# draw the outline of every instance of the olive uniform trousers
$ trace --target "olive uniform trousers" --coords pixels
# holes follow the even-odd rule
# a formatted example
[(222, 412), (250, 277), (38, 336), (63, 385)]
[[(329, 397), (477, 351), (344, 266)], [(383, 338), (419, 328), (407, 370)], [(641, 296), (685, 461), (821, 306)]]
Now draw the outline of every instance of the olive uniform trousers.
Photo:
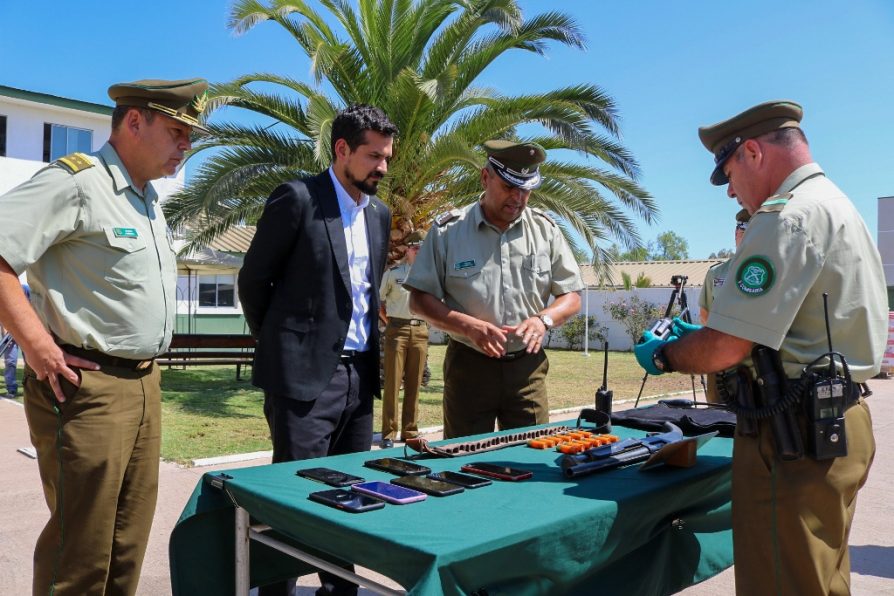
[[(807, 456), (795, 461), (782, 461), (775, 454), (773, 434), (767, 421), (760, 421), (757, 437), (735, 436), (732, 476), (732, 509), (736, 591), (742, 595), (850, 595), (850, 564), (848, 550), (848, 539), (855, 509), (857, 493), (866, 481), (875, 452), (871, 418), (867, 404), (862, 399), (846, 410), (845, 425), (848, 444), (848, 456), (819, 462)], [(804, 415), (798, 415), (804, 433)]]
[(449, 340), (444, 361), (444, 439), (493, 432), (495, 420), (500, 430), (543, 424), (549, 421), (548, 400), (545, 381), (549, 366), (548, 359), (542, 349), (531, 355), (523, 351), (508, 355), (503, 359), (491, 358), (457, 341)]
[(160, 372), (157, 363), (143, 370), (130, 370), (108, 366), (99, 371), (79, 370), (81, 385), (76, 388), (67, 381), (61, 381), (67, 398), (64, 403), (57, 402), (48, 382), (38, 381), (33, 370), (26, 366), (24, 378), (25, 411), (33, 444), (37, 450), (39, 470), (51, 517), (38, 538), (34, 556), (33, 594), (47, 595), (133, 595), (136, 591), (156, 504), (161, 433)]
[[(419, 389), (422, 382), (428, 349), (429, 327), (424, 321), (390, 317), (384, 333), (384, 374), (385, 378), (382, 408), (382, 439), (396, 439), (399, 430), (401, 441), (418, 436), (418, 409)], [(404, 396), (400, 427), (397, 423), (398, 400), (401, 382), (403, 380)]]

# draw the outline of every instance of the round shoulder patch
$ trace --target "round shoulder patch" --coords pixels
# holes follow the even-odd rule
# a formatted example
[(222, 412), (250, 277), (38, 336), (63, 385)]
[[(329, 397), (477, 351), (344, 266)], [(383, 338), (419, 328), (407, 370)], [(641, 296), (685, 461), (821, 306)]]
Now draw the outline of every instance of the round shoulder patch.
[(736, 278), (736, 285), (741, 292), (749, 296), (760, 296), (767, 292), (774, 284), (776, 275), (775, 270), (769, 259), (763, 256), (752, 256), (745, 259), (737, 269)]

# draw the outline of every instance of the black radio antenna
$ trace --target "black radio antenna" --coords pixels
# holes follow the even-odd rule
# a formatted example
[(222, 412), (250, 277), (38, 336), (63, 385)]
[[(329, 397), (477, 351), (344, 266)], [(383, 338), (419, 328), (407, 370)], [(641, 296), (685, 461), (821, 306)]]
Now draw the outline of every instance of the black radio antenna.
[(609, 346), (607, 340), (604, 344), (604, 360), (603, 381), (602, 385), (600, 389), (605, 391), (607, 388), (607, 373), (608, 364), (607, 362), (608, 358), (608, 354)]
[(834, 358), (834, 352), (831, 335), (829, 318), (828, 303), (828, 292), (822, 293), (823, 299), (823, 304), (825, 325), (829, 350), (829, 358), (830, 378), (834, 378), (836, 374)]

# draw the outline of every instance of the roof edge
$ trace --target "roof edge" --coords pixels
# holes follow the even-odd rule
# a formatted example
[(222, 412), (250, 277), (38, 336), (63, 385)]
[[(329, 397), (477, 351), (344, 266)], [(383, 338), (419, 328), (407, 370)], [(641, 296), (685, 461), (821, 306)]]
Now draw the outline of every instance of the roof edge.
[(104, 115), (111, 115), (114, 109), (112, 106), (57, 96), (49, 94), (15, 88), (3, 85), (0, 85), (0, 96), (2, 96), (45, 104)]

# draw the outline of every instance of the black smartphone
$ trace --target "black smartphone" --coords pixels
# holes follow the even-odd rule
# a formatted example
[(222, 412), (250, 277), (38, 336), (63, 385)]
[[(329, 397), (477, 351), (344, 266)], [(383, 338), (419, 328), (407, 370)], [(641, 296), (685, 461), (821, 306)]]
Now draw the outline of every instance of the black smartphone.
[(364, 462), (364, 466), (401, 476), (412, 475), (426, 475), (431, 473), (431, 469), (425, 466), (395, 458), (382, 458)]
[(464, 491), (463, 487), (440, 480), (425, 476), (405, 476), (392, 480), (391, 483), (400, 486), (416, 490), (431, 495), (440, 497), (452, 495), (460, 493)]
[(348, 486), (365, 481), (361, 477), (348, 474), (332, 469), (321, 467), (297, 470), (296, 474), (300, 476), (336, 487), (341, 487)]
[(428, 475), (431, 478), (447, 482), (466, 488), (474, 489), (493, 484), (492, 481), (476, 476), (450, 471), (444, 471)]
[(523, 470), (490, 463), (475, 462), (461, 466), (462, 471), (485, 476), (502, 480), (517, 481), (530, 478), (534, 475), (531, 471)]
[(384, 501), (362, 494), (342, 489), (334, 489), (309, 494), (308, 499), (348, 512), (355, 513), (364, 512), (383, 508), (386, 505)]

